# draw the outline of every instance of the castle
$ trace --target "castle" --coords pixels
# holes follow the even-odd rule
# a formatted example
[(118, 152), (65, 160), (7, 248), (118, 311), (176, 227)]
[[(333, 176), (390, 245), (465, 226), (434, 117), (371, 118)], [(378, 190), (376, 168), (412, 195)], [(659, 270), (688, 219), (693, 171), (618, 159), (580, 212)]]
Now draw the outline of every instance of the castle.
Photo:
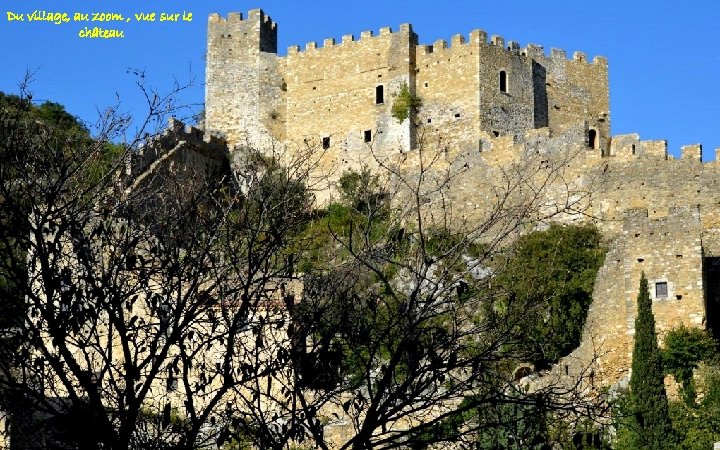
[[(474, 29), (467, 40), (461, 35), (454, 36), (450, 44), (440, 39), (431, 45), (419, 45), (417, 35), (409, 24), (402, 24), (397, 32), (383, 27), (376, 36), (372, 31), (363, 31), (357, 41), (353, 35), (343, 36), (341, 42), (326, 38), (322, 47), (311, 41), (302, 50), (297, 46), (290, 46), (285, 57), (277, 56), (277, 25), (262, 10), (251, 10), (245, 19), (238, 13), (231, 13), (225, 19), (216, 14), (209, 17), (206, 86), (206, 129), (225, 137), (230, 145), (245, 143), (254, 146), (266, 146), (271, 139), (282, 143), (303, 141), (352, 153), (372, 142), (376, 152), (407, 152), (414, 148), (418, 126), (426, 138), (445, 139), (452, 144), (482, 150), (488, 137), (521, 136), (529, 129), (547, 128), (551, 133), (560, 133), (569, 126), (586, 123), (589, 146), (599, 149), (608, 147), (610, 129), (607, 61), (599, 56), (588, 62), (585, 54), (577, 51), (569, 61), (564, 51), (553, 49), (550, 57), (546, 56), (542, 47), (533, 44), (521, 49), (517, 42), (507, 42), (499, 35), (489, 39), (484, 31)], [(392, 115), (392, 104), (404, 86), (423, 103), (415, 120), (397, 121)]]
[[(327, 38), (321, 47), (310, 41), (303, 50), (293, 45), (284, 57), (277, 55), (277, 25), (261, 10), (251, 10), (246, 17), (234, 12), (223, 18), (216, 14), (209, 16), (206, 85), (206, 113), (203, 129), (174, 127), (199, 151), (208, 145), (215, 148), (219, 138), (227, 142), (231, 162), (243, 145), (289, 153), (300, 148), (323, 149), (315, 173), (330, 180), (323, 195), (332, 196), (332, 183), (344, 169), (372, 166), (378, 155), (412, 166), (420, 163), (418, 146), (441, 155), (442, 168), (462, 166), (445, 195), (468, 223), (482, 217), (492, 201), (486, 187), (504, 173), (504, 168), (521, 161), (542, 166), (558, 155), (572, 153), (560, 177), (549, 183), (544, 194), (551, 197), (581, 198), (582, 212), (563, 216), (563, 221), (594, 221), (610, 244), (606, 260), (598, 275), (582, 345), (558, 365), (561, 374), (572, 377), (592, 363), (596, 381), (609, 386), (628, 376), (632, 351), (638, 280), (643, 271), (650, 281), (653, 306), (660, 334), (681, 323), (720, 331), (720, 162), (702, 163), (700, 144), (684, 146), (679, 160), (668, 154), (666, 141), (642, 141), (637, 134), (611, 136), (607, 61), (599, 56), (588, 62), (586, 55), (576, 51), (570, 60), (563, 50), (553, 49), (548, 57), (540, 45), (521, 46), (476, 29), (467, 38), (456, 34), (449, 45), (443, 40), (422, 46), (409, 23), (393, 32), (390, 28), (343, 37), (340, 42)], [(403, 94), (419, 101), (410, 119), (400, 120), (393, 115), (393, 105)]]
[[(380, 163), (413, 171), (431, 158), (433, 167), (424, 166), (423, 176), (430, 182), (448, 180), (446, 172), (452, 172), (452, 182), (434, 190), (452, 210), (453, 225), (481, 223), (493, 207), (497, 190), (510, 174), (536, 194), (539, 210), (564, 205), (561, 213), (547, 216), (566, 223), (592, 221), (601, 229), (609, 250), (596, 278), (582, 344), (555, 366), (550, 374), (574, 383), (590, 370), (593, 387), (612, 387), (628, 377), (632, 352), (638, 281), (644, 272), (649, 280), (654, 312), (660, 334), (681, 323), (710, 329), (720, 338), (720, 162), (702, 163), (700, 144), (684, 146), (680, 160), (668, 155), (666, 141), (641, 141), (638, 135), (611, 136), (607, 60), (597, 56), (591, 62), (579, 51), (569, 60), (563, 50), (552, 50), (549, 57), (539, 45), (520, 46), (476, 29), (467, 39), (457, 34), (449, 45), (442, 40), (423, 46), (409, 24), (394, 32), (385, 27), (375, 36), (370, 32), (345, 36), (339, 44), (328, 38), (321, 48), (311, 41), (303, 51), (291, 46), (286, 57), (277, 56), (277, 25), (260, 10), (252, 10), (245, 19), (237, 12), (223, 19), (215, 13), (209, 17), (205, 119), (202, 127), (187, 127), (173, 119), (167, 132), (151, 138), (128, 162), (125, 193), (163, 181), (165, 172), (194, 177), (199, 170), (214, 172), (240, 171), (244, 146), (287, 155), (306, 149), (318, 156), (312, 175), (329, 182), (315, 193), (321, 202), (332, 198), (335, 181), (344, 169), (377, 168)], [(189, 337), (186, 344), (197, 349), (196, 371), (220, 374), (231, 369), (230, 361), (217, 362), (224, 349)], [(177, 367), (175, 362), (157, 379), (149, 398), (182, 406), (184, 398), (178, 391)], [(349, 423), (338, 421), (324, 427), (338, 429), (337, 436), (354, 431)], [(269, 382), (262, 386), (270, 399), (281, 398), (281, 388)], [(216, 333), (214, 313), (196, 325)], [(260, 347), (253, 335), (241, 346), (251, 353)], [(150, 291), (177, 284), (158, 277)], [(403, 99), (407, 117), (399, 117), (393, 107)], [(283, 335), (284, 317), (280, 326), (267, 322), (279, 334)], [(284, 295), (285, 287), (271, 286), (270, 291)], [(290, 286), (296, 297), (301, 297), (299, 284)], [(438, 207), (428, 195), (427, 209)], [(152, 333), (155, 325), (142, 327)], [(74, 236), (66, 245), (76, 245)]]

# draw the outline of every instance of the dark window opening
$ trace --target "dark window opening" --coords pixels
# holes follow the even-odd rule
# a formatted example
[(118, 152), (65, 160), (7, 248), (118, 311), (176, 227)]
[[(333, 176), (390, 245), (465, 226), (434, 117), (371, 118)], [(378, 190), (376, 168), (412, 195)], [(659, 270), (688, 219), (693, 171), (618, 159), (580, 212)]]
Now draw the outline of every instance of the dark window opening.
[(469, 292), (469, 286), (466, 282), (462, 281), (459, 281), (458, 285), (456, 287), (456, 293), (459, 298), (461, 298)]
[(364, 142), (369, 143), (367, 142), (371, 142), (372, 138), (372, 134), (371, 130), (365, 130), (364, 133)]
[(174, 372), (172, 368), (168, 368), (167, 379), (167, 384), (166, 388), (168, 392), (178, 391), (178, 380), (175, 376)]
[(598, 147), (597, 138), (597, 131), (593, 129), (590, 129), (588, 133), (588, 140), (589, 146), (591, 149), (595, 149)]
[(632, 155), (635, 155), (636, 153), (636, 146), (633, 144), (631, 147)]
[(428, 118), (427, 121), (428, 124), (432, 122), (432, 119), (430, 118)]
[(637, 262), (640, 263), (644, 262), (644, 259), (643, 258), (639, 258), (638, 257)]
[(507, 79), (507, 75), (506, 71), (502, 70), (501, 70), (499, 74), (499, 83), (500, 91), (506, 93), (508, 92)]
[(655, 297), (658, 298), (667, 298), (668, 296), (668, 287), (667, 282), (656, 282), (655, 285)]
[(460, 118), (461, 114), (460, 116), (460, 113), (455, 113), (454, 117), (456, 118)]
[(500, 133), (497, 131), (493, 131), (493, 135), (496, 137), (499, 137)]
[(383, 104), (384, 102), (384, 86), (379, 84), (376, 88), (375, 92), (376, 98), (376, 104)]
[(676, 299), (678, 300), (682, 300), (682, 295), (678, 294), (677, 296), (676, 294)]
[(425, 87), (428, 87), (428, 83), (426, 81), (424, 84)]
[(330, 148), (330, 137), (323, 137), (322, 140), (322, 148), (326, 150)]

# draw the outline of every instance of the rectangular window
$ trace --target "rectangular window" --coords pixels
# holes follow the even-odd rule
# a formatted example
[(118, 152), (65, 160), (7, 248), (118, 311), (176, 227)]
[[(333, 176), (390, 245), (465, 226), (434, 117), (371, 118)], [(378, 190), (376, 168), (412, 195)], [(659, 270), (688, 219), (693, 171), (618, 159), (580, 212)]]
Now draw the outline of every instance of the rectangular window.
[(365, 130), (364, 133), (364, 142), (368, 143), (371, 142), (372, 138), (372, 134), (371, 130)]
[(655, 285), (655, 297), (658, 298), (667, 298), (668, 296), (668, 287), (667, 282), (656, 282)]
[(506, 71), (502, 70), (499, 73), (499, 90), (502, 92), (506, 93), (508, 92), (507, 79), (507, 75)]
[(326, 150), (330, 148), (330, 137), (323, 137), (322, 142), (322, 148)]
[(375, 92), (376, 98), (376, 104), (383, 104), (384, 102), (384, 86), (382, 85), (378, 85)]

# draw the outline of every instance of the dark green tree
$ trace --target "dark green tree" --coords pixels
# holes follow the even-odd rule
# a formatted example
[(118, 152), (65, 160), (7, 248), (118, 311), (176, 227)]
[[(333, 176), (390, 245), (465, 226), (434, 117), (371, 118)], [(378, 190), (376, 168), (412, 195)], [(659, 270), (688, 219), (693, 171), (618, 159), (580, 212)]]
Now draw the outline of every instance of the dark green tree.
[(669, 414), (668, 403), (664, 383), (664, 375), (661, 354), (657, 344), (654, 317), (652, 311), (647, 278), (642, 273), (637, 300), (638, 311), (635, 323), (635, 339), (632, 363), (632, 374), (630, 380), (630, 406), (632, 414), (634, 448), (651, 450), (673, 448), (674, 442), (674, 435)]
[(605, 252), (599, 231), (593, 225), (567, 226), (553, 224), (546, 230), (531, 233), (520, 238), (507, 264), (506, 270), (502, 270), (498, 279), (509, 301), (521, 303), (534, 312), (527, 315), (527, 321), (521, 325), (525, 330), (525, 339), (519, 345), (527, 351), (526, 359), (531, 360), (538, 367), (547, 367), (569, 353), (579, 345), (588, 309), (591, 302), (594, 283), (598, 269), (603, 263)]
[(713, 338), (704, 330), (697, 328), (689, 328), (682, 324), (670, 330), (665, 337), (665, 348), (662, 352), (663, 364), (667, 373), (672, 374), (679, 385), (682, 398), (689, 407), (695, 405), (697, 395), (693, 373), (701, 361), (710, 359), (715, 355), (717, 345)]

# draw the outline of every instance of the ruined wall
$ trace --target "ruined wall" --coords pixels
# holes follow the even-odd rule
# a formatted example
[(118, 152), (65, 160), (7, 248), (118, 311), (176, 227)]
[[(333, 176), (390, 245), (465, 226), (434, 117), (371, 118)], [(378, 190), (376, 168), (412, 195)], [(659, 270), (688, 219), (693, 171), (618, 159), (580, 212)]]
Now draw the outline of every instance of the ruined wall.
[(168, 127), (165, 131), (146, 142), (138, 152), (131, 153), (127, 163), (126, 172), (123, 176), (123, 183), (127, 193), (140, 188), (154, 190), (158, 188), (167, 181), (167, 177), (171, 177), (183, 184), (183, 179), (219, 178), (227, 174), (229, 169), (228, 160), (229, 154), (226, 142), (200, 129), (185, 125), (176, 119), (170, 118)]

